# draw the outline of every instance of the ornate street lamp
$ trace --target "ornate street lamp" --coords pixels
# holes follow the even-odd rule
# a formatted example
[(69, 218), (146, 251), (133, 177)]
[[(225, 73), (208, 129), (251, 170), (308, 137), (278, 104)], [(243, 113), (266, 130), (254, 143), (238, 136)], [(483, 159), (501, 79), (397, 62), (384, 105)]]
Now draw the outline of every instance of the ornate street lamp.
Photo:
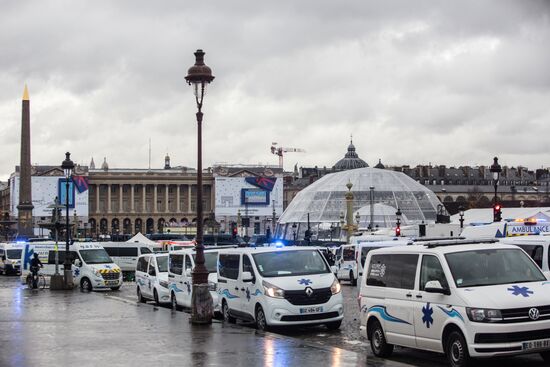
[(191, 322), (199, 324), (210, 324), (212, 321), (213, 309), (213, 302), (209, 291), (208, 278), (208, 271), (205, 265), (203, 238), (203, 204), (202, 199), (203, 195), (202, 178), (202, 121), (203, 115), (202, 110), (203, 100), (206, 90), (207, 85), (214, 80), (211, 69), (204, 62), (204, 52), (199, 49), (194, 53), (195, 57), (195, 64), (188, 69), (188, 74), (185, 78), (188, 84), (193, 87), (198, 112), (196, 113), (197, 125), (197, 196), (196, 208), (197, 208), (196, 252), (195, 267), (192, 274), (193, 289), (192, 300), (192, 313)]
[(70, 231), (69, 208), (70, 204), (69, 195), (70, 181), (72, 178), (72, 172), (75, 166), (73, 162), (70, 158), (70, 153), (66, 151), (66, 157), (61, 166), (64, 172), (65, 178), (65, 187), (66, 191), (65, 196), (66, 220), (66, 247), (64, 263), (64, 285), (66, 289), (73, 288), (73, 280), (71, 266), (71, 260), (69, 255), (70, 237)]
[(497, 189), (498, 189), (500, 173), (502, 172), (502, 169), (498, 162), (498, 158), (494, 156), (494, 162), (492, 166), (491, 164), (490, 170), (493, 174), (494, 196), (493, 210), (494, 216), (494, 222), (500, 221), (499, 217), (500, 215), (500, 206), (497, 205)]
[(464, 206), (460, 205), (459, 208), (459, 216), (460, 228), (463, 229), (464, 217)]
[(401, 212), (399, 208), (398, 208), (395, 214), (396, 216), (396, 227), (395, 234), (398, 238), (401, 234), (401, 228), (400, 230), (402, 212)]

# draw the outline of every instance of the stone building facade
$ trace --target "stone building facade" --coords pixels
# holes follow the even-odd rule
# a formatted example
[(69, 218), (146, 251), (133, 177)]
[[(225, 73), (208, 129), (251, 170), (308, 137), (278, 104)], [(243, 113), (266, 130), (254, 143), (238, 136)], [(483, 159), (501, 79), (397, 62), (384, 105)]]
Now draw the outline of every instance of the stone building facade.
[[(110, 169), (104, 164), (103, 168), (90, 170), (89, 175), (89, 224), (92, 234), (117, 234), (154, 233), (167, 231), (168, 227), (193, 227), (196, 220), (196, 170), (184, 167), (157, 169)], [(208, 219), (213, 215), (214, 207), (214, 182), (212, 173), (208, 170), (203, 173), (203, 200), (204, 218)]]

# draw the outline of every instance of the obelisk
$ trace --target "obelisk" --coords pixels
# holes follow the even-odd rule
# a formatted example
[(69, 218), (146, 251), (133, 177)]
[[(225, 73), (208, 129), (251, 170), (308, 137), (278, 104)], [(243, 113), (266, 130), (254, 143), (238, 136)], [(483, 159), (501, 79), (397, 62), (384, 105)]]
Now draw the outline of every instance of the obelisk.
[(28, 90), (26, 84), (25, 86), (22, 101), (22, 118), (21, 141), (20, 169), (19, 184), (19, 203), (17, 207), (18, 211), (18, 237), (32, 237), (34, 234), (32, 213), (33, 209), (31, 189), (31, 170), (30, 127), (30, 106)]

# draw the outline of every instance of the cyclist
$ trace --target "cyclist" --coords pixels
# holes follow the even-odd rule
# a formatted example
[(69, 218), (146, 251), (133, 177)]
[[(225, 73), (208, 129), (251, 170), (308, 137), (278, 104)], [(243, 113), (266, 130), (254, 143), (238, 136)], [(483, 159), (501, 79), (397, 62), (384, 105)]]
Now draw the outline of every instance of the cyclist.
[(40, 260), (37, 253), (34, 253), (33, 258), (30, 262), (30, 268), (32, 279), (32, 286), (35, 290), (38, 286), (38, 272), (40, 268), (43, 268), (43, 265)]

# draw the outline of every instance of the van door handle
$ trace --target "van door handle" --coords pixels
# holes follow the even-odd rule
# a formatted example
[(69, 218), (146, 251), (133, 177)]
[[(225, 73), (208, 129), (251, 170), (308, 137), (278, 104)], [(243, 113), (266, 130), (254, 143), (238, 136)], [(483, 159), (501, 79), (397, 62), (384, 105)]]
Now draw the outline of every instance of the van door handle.
[(405, 295), (407, 296), (405, 297), (411, 298), (412, 296), (412, 294), (410, 293)]
[(237, 287), (235, 287), (235, 290), (238, 291), (240, 289)]
[(189, 283), (187, 282), (182, 283), (186, 285)]
[(241, 292), (242, 290), (244, 293), (245, 289), (246, 288), (241, 288)]
[(422, 297), (422, 295), (421, 294), (417, 294), (416, 297), (417, 299), (421, 299)]

